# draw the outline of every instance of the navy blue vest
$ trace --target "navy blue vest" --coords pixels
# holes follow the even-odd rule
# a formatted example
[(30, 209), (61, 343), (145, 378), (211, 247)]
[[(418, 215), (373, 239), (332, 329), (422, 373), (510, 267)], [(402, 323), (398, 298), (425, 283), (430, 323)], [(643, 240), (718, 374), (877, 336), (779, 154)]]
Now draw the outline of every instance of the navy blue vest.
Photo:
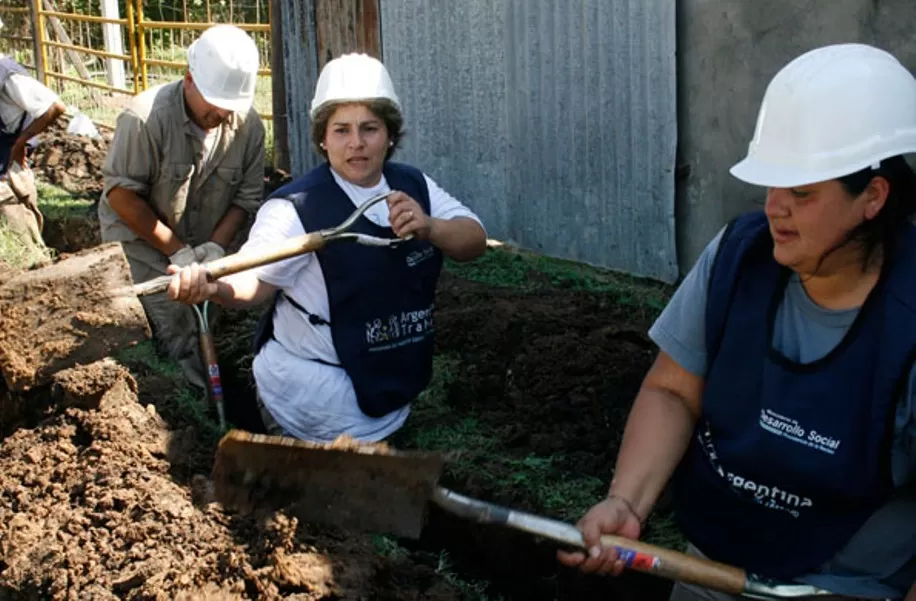
[(791, 361), (771, 346), (776, 313), (790, 274), (772, 258), (773, 245), (765, 215), (756, 211), (732, 221), (720, 244), (710, 280), (706, 314), (706, 337), (709, 356), (702, 415), (690, 446), (674, 477), (677, 520), (688, 539), (713, 559), (744, 567), (750, 572), (777, 578), (792, 578), (815, 570), (833, 556), (893, 491), (890, 468), (893, 416), (913, 362), (916, 348), (916, 229), (907, 225), (889, 250), (882, 275), (843, 340), (827, 356), (806, 365)]
[[(329, 323), (309, 313), (310, 321), (320, 327), (329, 326), (337, 354), (353, 384), (361, 411), (371, 417), (380, 417), (405, 405), (416, 397), (430, 382), (434, 349), (433, 312), (436, 288), (443, 260), (441, 251), (428, 242), (415, 239), (393, 248), (370, 247), (348, 242), (333, 243), (316, 253), (327, 287), (330, 311)], [(313, 232), (339, 225), (353, 212), (355, 206), (333, 179), (329, 165), (325, 164), (275, 191), (273, 197), (285, 197), (293, 202), (306, 232)], [(415, 168), (388, 161), (382, 171), (391, 189), (406, 192), (429, 214), (430, 200), (424, 175)], [(273, 334), (273, 310), (272, 306), (262, 317), (254, 341), (255, 353)], [(362, 216), (350, 230), (380, 237), (395, 237), (392, 229), (380, 227)], [(293, 300), (294, 305), (306, 314), (308, 310)]]

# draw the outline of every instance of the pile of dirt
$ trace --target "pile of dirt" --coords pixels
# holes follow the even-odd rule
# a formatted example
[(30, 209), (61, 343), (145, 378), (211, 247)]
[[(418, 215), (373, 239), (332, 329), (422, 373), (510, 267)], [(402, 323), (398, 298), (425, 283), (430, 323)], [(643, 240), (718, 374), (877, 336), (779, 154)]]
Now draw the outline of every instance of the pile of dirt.
[(32, 156), (33, 169), (45, 180), (66, 190), (75, 196), (97, 199), (102, 191), (102, 169), (113, 133), (107, 128), (99, 128), (101, 137), (97, 139), (66, 133), (70, 120), (63, 116), (40, 135), (41, 142)]
[[(137, 382), (123, 370), (108, 366), (81, 367), (58, 379), (61, 394), (69, 395), (72, 405), (34, 428), (17, 430), (0, 443), (0, 599), (40, 598), (157, 599), (368, 599), (457, 601), (461, 596), (431, 567), (380, 556), (369, 537), (311, 529), (282, 514), (244, 517), (228, 515), (210, 500), (206, 478), (196, 477), (188, 487), (175, 481), (169, 471), (197, 443), (191, 431), (171, 430), (152, 406), (142, 406), (137, 399)], [(107, 390), (94, 401), (100, 388)]]
[(22, 391), (47, 382), (50, 374), (77, 364), (90, 362), (152, 336), (141, 302), (131, 291), (130, 269), (118, 244), (109, 244), (75, 254), (43, 269), (24, 272), (0, 284), (0, 371), (10, 389)]
[[(107, 362), (59, 373), (48, 387), (22, 395), (0, 389), (0, 599), (89, 597), (139, 599), (191, 598), (445, 600), (467, 598), (449, 574), (456, 569), (464, 579), (489, 583), (486, 594), (506, 599), (547, 600), (663, 600), (671, 588), (667, 581), (630, 572), (619, 578), (586, 577), (558, 565), (553, 544), (509, 529), (468, 523), (433, 507), (421, 541), (401, 541), (395, 552), (382, 552), (375, 538), (298, 523), (284, 513), (244, 517), (227, 513), (211, 501), (207, 479), (215, 450), (193, 421), (180, 415), (174, 382), (131, 364), (133, 377)], [(452, 415), (465, 416), (494, 438), (483, 442), (491, 456), (550, 458), (555, 473), (608, 483), (629, 408), (655, 352), (645, 333), (652, 316), (607, 294), (544, 287), (527, 291), (487, 286), (443, 273), (437, 299), (437, 353), (455, 359), (453, 380), (447, 387), (447, 406)], [(513, 481), (512, 465), (480, 455), (479, 471), (446, 475), (442, 483), (462, 494), (558, 518), (524, 481)], [(243, 343), (236, 357), (220, 353), (221, 370), (230, 412), (251, 401), (249, 343)], [(216, 328), (216, 337), (250, 341), (252, 320), (242, 312), (224, 312), (228, 319)], [(265, 173), (265, 185), (280, 186), (289, 176)], [(20, 328), (17, 336), (35, 335)]]

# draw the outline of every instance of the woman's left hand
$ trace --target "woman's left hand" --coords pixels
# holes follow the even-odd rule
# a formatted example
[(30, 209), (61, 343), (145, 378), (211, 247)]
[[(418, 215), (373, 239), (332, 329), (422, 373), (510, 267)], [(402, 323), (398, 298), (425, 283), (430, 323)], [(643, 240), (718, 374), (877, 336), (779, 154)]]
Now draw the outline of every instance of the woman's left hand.
[(399, 238), (404, 238), (412, 234), (416, 238), (422, 240), (428, 240), (431, 233), (433, 222), (432, 218), (427, 215), (416, 201), (404, 192), (397, 191), (386, 198), (389, 209), (389, 221), (394, 232)]

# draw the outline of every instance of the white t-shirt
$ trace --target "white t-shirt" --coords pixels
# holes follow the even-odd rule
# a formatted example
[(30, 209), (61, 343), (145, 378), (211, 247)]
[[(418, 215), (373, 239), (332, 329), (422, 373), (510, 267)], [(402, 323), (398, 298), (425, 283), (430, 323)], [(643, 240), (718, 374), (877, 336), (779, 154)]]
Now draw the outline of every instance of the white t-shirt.
[[(342, 368), (316, 361), (340, 364), (328, 325), (312, 325), (303, 313), (281, 297), (274, 313), (274, 339), (269, 340), (254, 359), (253, 370), (260, 396), (266, 408), (284, 430), (299, 439), (328, 443), (344, 433), (356, 439), (373, 442), (382, 440), (401, 427), (411, 410), (409, 405), (379, 418), (367, 417), (359, 408), (351, 381)], [(311, 313), (330, 321), (327, 289), (320, 265), (313, 253), (256, 268), (257, 278), (279, 288)], [(247, 241), (239, 252), (271, 246), (282, 240), (303, 235), (305, 231), (292, 203), (284, 199), (270, 199), (260, 208)], [(431, 216), (442, 219), (465, 217), (481, 222), (473, 212), (425, 176), (429, 191)], [(353, 203), (354, 209), (373, 196), (390, 190), (385, 177), (373, 188), (362, 188), (345, 181), (332, 171), (334, 179)], [(389, 227), (387, 204), (383, 202), (372, 206), (364, 215), (380, 227)]]
[[(7, 80), (0, 93), (0, 117), (4, 125), (4, 130), (8, 133), (14, 133), (20, 130), (20, 124), (25, 117), (22, 129), (24, 129), (50, 109), (53, 104), (59, 100), (58, 96), (48, 88), (30, 76), (14, 72)], [(37, 141), (33, 138), (29, 143), (33, 146)]]

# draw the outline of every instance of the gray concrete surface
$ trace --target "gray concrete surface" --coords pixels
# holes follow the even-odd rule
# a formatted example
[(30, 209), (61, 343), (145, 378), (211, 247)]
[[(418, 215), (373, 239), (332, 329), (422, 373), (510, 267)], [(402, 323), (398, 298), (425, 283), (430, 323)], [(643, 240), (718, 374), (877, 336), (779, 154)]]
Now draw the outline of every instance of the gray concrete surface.
[(730, 218), (746, 210), (762, 207), (765, 190), (742, 183), (729, 174), (728, 169), (744, 156), (754, 128), (759, 106), (768, 82), (783, 65), (807, 50), (830, 43), (857, 42), (871, 43), (890, 52), (916, 72), (916, 0), (678, 0), (677, 7), (679, 172), (690, 172), (677, 181), (676, 204), (678, 261), (684, 275), (707, 243)]

